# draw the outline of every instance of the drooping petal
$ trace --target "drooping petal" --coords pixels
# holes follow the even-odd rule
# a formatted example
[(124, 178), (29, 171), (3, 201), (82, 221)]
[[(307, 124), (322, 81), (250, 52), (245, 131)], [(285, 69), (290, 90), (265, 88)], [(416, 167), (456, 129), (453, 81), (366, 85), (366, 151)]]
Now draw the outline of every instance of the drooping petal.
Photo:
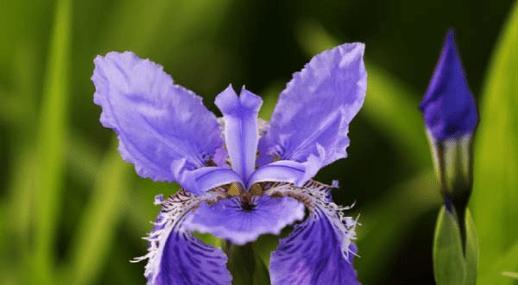
[(120, 143), (119, 148), (122, 155), (125, 160), (134, 164), (137, 172), (140, 176), (159, 181), (178, 181), (171, 170), (172, 162), (179, 159), (185, 159), (184, 167), (190, 170), (202, 167), (213, 156), (217, 149), (223, 146), (216, 118), (203, 104), (201, 98), (185, 88), (174, 84), (170, 76), (163, 71), (162, 67), (148, 60), (141, 59), (131, 52), (111, 52), (104, 56), (98, 56), (95, 60), (95, 69), (92, 78), (96, 88), (94, 102), (102, 107), (101, 122), (105, 127), (112, 128), (118, 135)]
[(225, 125), (225, 141), (232, 165), (233, 170), (240, 175), (245, 183), (255, 168), (255, 164), (257, 152), (258, 136), (258, 112), (262, 103), (262, 99), (243, 88), (239, 98), (231, 86), (229, 86), (215, 98), (215, 103), (223, 114)]
[(286, 185), (270, 191), (281, 194), (293, 196), (303, 200), (310, 211), (309, 217), (301, 224), (296, 225), (293, 231), (288, 237), (281, 239), (278, 248), (272, 253), (270, 261), (270, 276), (272, 285), (289, 285), (293, 284), (304, 285), (322, 284), (331, 285), (342, 285), (359, 284), (353, 264), (353, 256), (356, 252), (356, 248), (352, 242), (355, 237), (355, 220), (342, 214), (342, 209), (330, 201), (328, 188), (309, 182), (303, 188), (293, 189)]
[(449, 31), (446, 37), (442, 51), (429, 86), (421, 103), (420, 107), (423, 113), (426, 126), (433, 139), (437, 141), (444, 141), (448, 139), (459, 139), (466, 135), (471, 135), (474, 131), (478, 122), (478, 117), (476, 105), (473, 96), (469, 87), (457, 48), (455, 42), (453, 31)]
[(185, 217), (201, 201), (184, 192), (180, 192), (165, 202), (157, 220), (156, 225), (149, 237), (150, 245), (149, 253), (139, 260), (148, 259), (145, 275), (149, 285), (189, 285), (193, 284), (208, 285), (230, 285), (232, 278), (226, 267), (227, 258), (221, 250), (207, 245), (192, 236), (190, 232), (185, 229), (184, 224)]
[(320, 284), (337, 285), (342, 285), (359, 284), (355, 270), (352, 263), (352, 253), (347, 258), (342, 254), (340, 236), (336, 231), (332, 222), (322, 212), (317, 212), (310, 215), (308, 219), (301, 224), (296, 226), (294, 230), (288, 237), (281, 240), (277, 250), (272, 253), (270, 267), (270, 276), (272, 285), (289, 285), (293, 284), (306, 285)]
[(363, 104), (366, 88), (366, 73), (363, 61), (364, 45), (359, 43), (345, 44), (323, 52), (314, 57), (300, 72), (294, 74), (293, 78), (281, 94), (272, 116), (269, 130), (259, 143), (260, 164), (262, 165), (276, 159), (304, 162), (310, 155), (319, 156), (318, 144), (325, 150), (326, 155), (323, 161), (323, 166), (346, 156), (346, 148), (350, 142), (347, 135), (350, 122), (357, 113)]
[(284, 227), (304, 217), (304, 206), (296, 200), (288, 197), (278, 198), (267, 196), (255, 196), (252, 201), (252, 205), (243, 205), (238, 198), (231, 198), (219, 201), (211, 205), (203, 202), (200, 206), (185, 222), (186, 226), (189, 230), (204, 233), (209, 233), (220, 238), (228, 240), (235, 244), (241, 245), (256, 240), (261, 234), (279, 234)]

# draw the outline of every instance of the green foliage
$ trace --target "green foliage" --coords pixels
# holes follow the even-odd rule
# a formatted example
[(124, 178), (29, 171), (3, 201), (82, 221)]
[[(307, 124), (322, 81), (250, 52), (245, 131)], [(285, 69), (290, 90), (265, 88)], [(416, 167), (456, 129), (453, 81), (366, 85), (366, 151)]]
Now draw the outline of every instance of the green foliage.
[(485, 87), (481, 104), (481, 119), (476, 140), (475, 152), (474, 191), (472, 199), (474, 218), (479, 232), (480, 248), (480, 265), (479, 284), (512, 284), (514, 279), (503, 276), (501, 272), (516, 272), (518, 268), (518, 255), (514, 249), (518, 244), (518, 228), (516, 224), (518, 217), (518, 208), (516, 204), (518, 197), (518, 96), (516, 96), (518, 88), (518, 54), (515, 49), (518, 44), (518, 5), (515, 5), (494, 52)]
[(129, 195), (128, 190), (128, 179), (131, 168), (128, 164), (122, 161), (117, 150), (113, 148), (106, 155), (99, 168), (93, 189), (92, 197), (83, 211), (82, 219), (78, 221), (77, 230), (74, 237), (73, 242), (70, 265), (70, 279), (64, 284), (76, 284), (78, 285), (94, 283), (99, 271), (103, 268), (106, 263), (106, 257), (109, 250), (109, 245), (113, 243), (115, 232), (121, 216), (125, 198)]
[(476, 284), (477, 277), (478, 273), (479, 253), (479, 248), (478, 233), (471, 212), (468, 207), (465, 216), (466, 238), (465, 250), (466, 270), (467, 273), (465, 285), (472, 285)]
[(42, 100), (42, 105), (38, 129), (37, 145), (38, 149), (37, 155), (36, 184), (38, 188), (36, 210), (35, 246), (33, 258), (34, 268), (33, 283), (44, 284), (54, 284), (52, 271), (54, 263), (53, 247), (56, 235), (63, 183), (64, 167), (64, 150), (67, 146), (65, 140), (67, 133), (68, 88), (70, 32), (71, 24), (71, 0), (61, 0), (56, 3), (56, 8), (53, 32), (50, 44), (48, 60)]
[[(368, 97), (357, 124), (370, 135), (379, 133), (386, 140), (372, 144), (373, 149), (357, 149), (357, 132), (351, 133), (354, 155), (374, 164), (388, 145), (394, 160), (384, 166), (398, 177), (386, 182), (387, 189), (370, 189), (373, 180), (389, 176), (370, 172), (361, 174), (364, 188), (345, 183), (349, 199), (356, 199), (362, 226), (358, 228), (360, 257), (355, 260), (363, 284), (378, 284), (393, 270), (395, 256), (399, 255), (416, 228), (439, 203), (439, 195), (435, 187), (421, 119), (417, 107), (422, 81), (429, 78), (422, 71), (432, 66), (422, 66), (429, 52), (419, 50), (418, 56), (405, 64), (417, 73), (404, 76), (404, 68), (384, 50), (400, 49), (397, 54), (408, 52), (402, 46), (419, 46), (399, 39), (383, 44), (377, 34), (365, 39), (375, 25), (352, 26), (356, 33), (340, 29), (342, 24), (350, 26), (352, 13), (343, 15), (348, 8), (335, 1), (319, 20), (318, 12), (309, 17), (303, 9), (278, 5), (263, 7), (262, 1), (233, 1), (129, 0), (89, 1), (53, 0), (29, 1), (7, 0), (0, 4), (0, 157), (5, 160), (0, 169), (0, 184), (6, 188), (0, 190), (0, 284), (144, 284), (143, 264), (129, 264), (128, 259), (145, 253), (148, 244), (139, 238), (150, 230), (159, 208), (152, 203), (155, 194), (170, 195), (176, 191), (177, 185), (157, 183), (137, 177), (130, 165), (122, 162), (113, 144), (113, 134), (98, 124), (99, 110), (92, 102), (93, 87), (89, 79), (93, 69), (92, 58), (111, 50), (131, 50), (160, 63), (180, 82), (201, 94), (211, 95), (204, 100), (210, 107), (213, 96), (227, 84), (247, 83), (250, 89), (266, 98), (260, 115), (267, 120), (290, 73), (299, 68), (306, 59), (323, 49), (345, 41), (342, 32), (355, 36), (351, 40), (367, 40)], [(516, 55), (511, 51), (517, 40), (515, 14), (510, 21), (495, 56), (485, 93), (480, 131), (477, 143), (476, 187), (473, 207), (483, 246), (479, 284), (510, 284), (516, 281), (518, 248), (515, 228), (516, 175), (516, 158), (517, 132), (516, 107)], [(238, 256), (253, 264), (251, 272), (234, 262), (238, 282), (268, 284), (267, 267), (271, 251), (276, 247), (277, 237), (264, 236), (249, 251)], [(337, 37), (330, 36), (319, 24), (300, 25), (299, 18), (303, 24), (310, 20), (321, 22)], [(220, 247), (222, 241), (206, 235), (200, 239)], [(291, 36), (299, 30), (302, 50)], [(359, 191), (369, 191), (365, 198), (357, 199)], [(282, 38), (270, 34), (274, 29), (282, 32)], [(425, 243), (417, 249), (428, 254)], [(334, 165), (335, 173), (344, 170)], [(489, 27), (485, 35), (495, 32)], [(270, 19), (283, 19), (274, 23)]]
[(473, 222), (470, 211), (466, 210), (465, 221), (459, 221), (465, 223), (466, 233), (466, 240), (464, 244), (460, 228), (456, 214), (446, 211), (443, 205), (438, 215), (434, 240), (434, 250), (433, 254), (435, 281), (439, 285), (472, 285), (476, 284), (477, 263), (478, 255), (478, 247), (477, 234)]
[(386, 267), (391, 264), (398, 249), (398, 244), (410, 234), (415, 227), (415, 223), (418, 219), (422, 218), (425, 213), (440, 204), (440, 197), (437, 192), (434, 175), (432, 171), (427, 171), (390, 189), (374, 203), (362, 210), (360, 218), (361, 225), (358, 229), (358, 243), (360, 257), (355, 260), (362, 281), (366, 284), (375, 284), (384, 278), (382, 275)]
[(439, 285), (445, 285), (464, 284), (466, 273), (466, 266), (465, 264), (460, 229), (455, 215), (445, 210), (444, 206), (442, 206), (437, 221), (434, 244), (434, 271), (436, 283)]
[(233, 285), (269, 285), (270, 283), (267, 267), (263, 261), (254, 251), (253, 245), (249, 243), (242, 246), (231, 245), (227, 245), (226, 251), (229, 258), (228, 267), (233, 277)]

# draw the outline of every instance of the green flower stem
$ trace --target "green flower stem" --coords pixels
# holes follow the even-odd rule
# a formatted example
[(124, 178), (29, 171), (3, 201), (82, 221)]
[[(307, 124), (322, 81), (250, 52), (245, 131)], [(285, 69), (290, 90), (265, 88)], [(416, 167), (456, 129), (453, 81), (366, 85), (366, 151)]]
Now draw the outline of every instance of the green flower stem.
[(254, 253), (252, 243), (249, 243), (242, 246), (236, 246), (227, 241), (225, 243), (223, 248), (229, 258), (228, 267), (233, 277), (232, 285), (268, 285), (270, 284), (268, 271), (265, 265), (259, 256)]

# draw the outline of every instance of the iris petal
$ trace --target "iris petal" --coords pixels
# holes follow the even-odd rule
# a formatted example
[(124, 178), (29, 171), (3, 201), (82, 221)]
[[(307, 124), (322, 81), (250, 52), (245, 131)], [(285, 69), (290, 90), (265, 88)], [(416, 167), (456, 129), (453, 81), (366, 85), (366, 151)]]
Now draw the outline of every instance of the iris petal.
[(137, 171), (140, 176), (155, 180), (172, 182), (178, 179), (171, 170), (172, 162), (179, 159), (185, 159), (184, 167), (190, 170), (202, 167), (213, 156), (217, 149), (223, 147), (223, 143), (216, 118), (203, 104), (201, 98), (185, 88), (174, 84), (172, 78), (163, 71), (162, 67), (148, 60), (141, 59), (131, 52), (111, 52), (104, 56), (98, 56), (95, 60), (95, 69), (92, 78), (96, 88), (94, 102), (102, 107), (101, 122), (105, 127), (112, 128), (118, 134), (120, 152), (125, 160), (134, 164)]
[(257, 152), (258, 136), (258, 113), (259, 109), (262, 104), (262, 99), (243, 88), (239, 98), (231, 86), (228, 87), (216, 97), (215, 103), (224, 115), (225, 127), (224, 131), (226, 144), (233, 170), (240, 175), (245, 183), (252, 172), (254, 171)]
[(337, 285), (354, 285), (359, 284), (353, 264), (353, 256), (356, 252), (356, 248), (352, 242), (355, 238), (355, 229), (356, 221), (350, 217), (346, 217), (343, 212), (349, 207), (341, 207), (332, 202), (329, 190), (334, 187), (311, 181), (307, 183), (302, 187), (294, 187), (290, 185), (282, 184), (267, 191), (268, 193), (296, 197), (304, 202), (310, 212), (309, 216), (303, 223), (295, 225), (294, 229), (288, 237), (281, 239), (278, 248), (272, 253), (270, 261), (270, 276), (272, 285), (289, 285), (293, 284), (304, 285), (322, 284)]
[(250, 205), (243, 205), (238, 198), (232, 198), (219, 201), (215, 204), (211, 205), (203, 202), (200, 206), (185, 222), (187, 228), (192, 231), (212, 234), (220, 238), (228, 240), (235, 244), (241, 245), (256, 240), (261, 234), (279, 234), (284, 227), (304, 217), (304, 206), (296, 200), (288, 197), (278, 198), (267, 196), (254, 197)]
[(194, 237), (185, 229), (184, 224), (185, 217), (189, 215), (191, 210), (201, 201), (184, 192), (180, 192), (165, 202), (162, 210), (157, 219), (156, 225), (148, 238), (150, 242), (150, 249), (147, 255), (136, 260), (148, 259), (145, 275), (148, 281), (147, 285), (188, 285), (192, 284), (209, 285), (230, 285), (232, 278), (226, 267), (227, 258), (221, 250), (205, 244)]
[(325, 150), (326, 155), (323, 160), (322, 167), (338, 159), (345, 157), (349, 140), (347, 136), (349, 124), (363, 104), (366, 88), (366, 73), (363, 61), (364, 44), (358, 43), (352, 44), (345, 44), (323, 52), (314, 57), (300, 72), (294, 74), (293, 78), (281, 94), (272, 116), (269, 130), (259, 143), (260, 164), (263, 165), (277, 158), (302, 162), (306, 161), (310, 155), (319, 156), (318, 145)]
[(294, 230), (287, 238), (281, 239), (279, 246), (271, 255), (270, 270), (270, 276), (272, 285), (290, 285), (294, 284), (303, 285), (325, 284), (328, 285), (348, 285), (359, 284), (355, 270), (352, 263), (352, 253), (346, 258), (341, 249), (342, 236), (332, 221), (333, 218), (326, 216), (323, 212), (317, 211), (312, 213), (304, 223), (295, 226)]

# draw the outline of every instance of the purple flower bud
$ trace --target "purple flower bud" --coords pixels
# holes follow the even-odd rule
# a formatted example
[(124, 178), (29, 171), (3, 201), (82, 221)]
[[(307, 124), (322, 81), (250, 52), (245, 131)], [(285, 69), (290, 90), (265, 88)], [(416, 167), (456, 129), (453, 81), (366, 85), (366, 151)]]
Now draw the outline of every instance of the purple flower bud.
[(456, 140), (468, 135), (472, 135), (477, 125), (478, 119), (477, 109), (474, 100), (473, 96), (469, 88), (459, 54), (455, 42), (454, 33), (451, 29), (447, 34), (440, 57), (429, 85), (424, 97), (420, 105), (429, 134), (434, 141), (444, 141), (452, 139)]

